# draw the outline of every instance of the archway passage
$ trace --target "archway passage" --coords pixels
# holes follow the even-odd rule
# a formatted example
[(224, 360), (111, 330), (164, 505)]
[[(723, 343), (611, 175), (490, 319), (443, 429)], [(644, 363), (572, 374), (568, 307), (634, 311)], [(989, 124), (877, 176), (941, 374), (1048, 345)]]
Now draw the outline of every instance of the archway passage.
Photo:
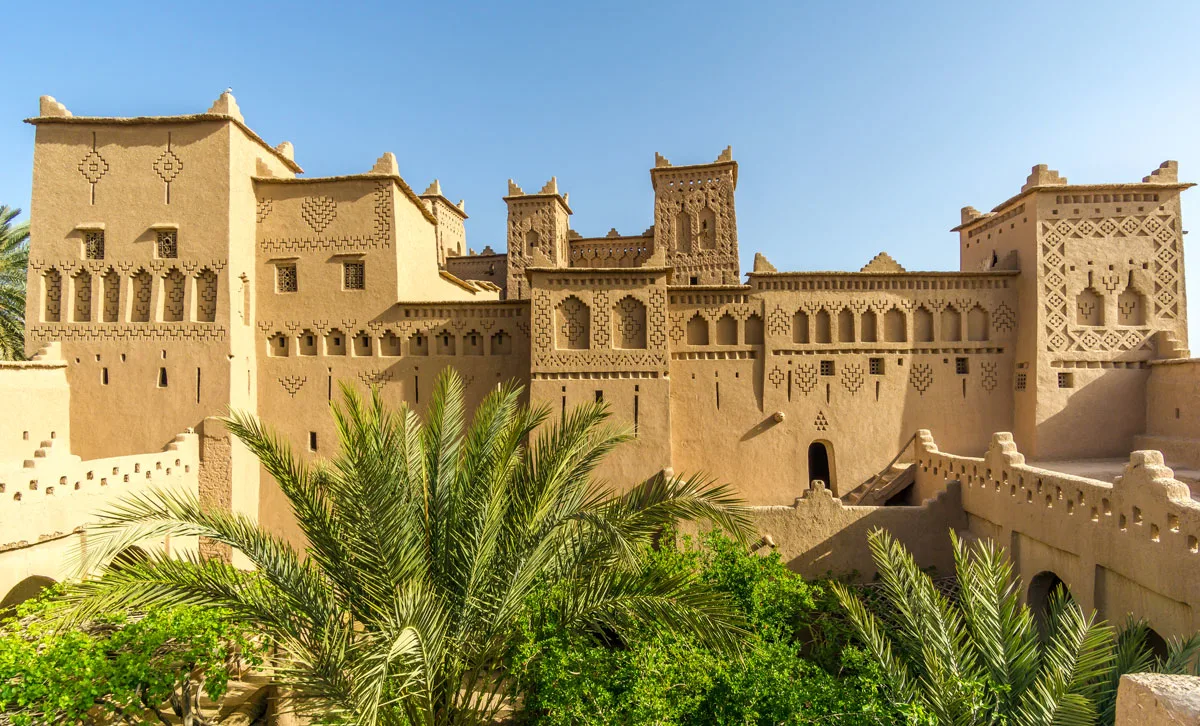
[(14, 585), (0, 602), (0, 619), (13, 614), (17, 605), (36, 597), (44, 590), (54, 585), (55, 581), (49, 577), (35, 576), (28, 577)]
[(1060, 592), (1069, 600), (1073, 600), (1070, 590), (1057, 574), (1051, 571), (1043, 571), (1034, 576), (1030, 582), (1028, 592), (1027, 601), (1039, 631), (1044, 639), (1046, 635), (1050, 604), (1056, 592)]
[(832, 491), (830, 459), (830, 451), (824, 442), (815, 441), (810, 444), (808, 451), (808, 468), (810, 485), (813, 481), (822, 481)]

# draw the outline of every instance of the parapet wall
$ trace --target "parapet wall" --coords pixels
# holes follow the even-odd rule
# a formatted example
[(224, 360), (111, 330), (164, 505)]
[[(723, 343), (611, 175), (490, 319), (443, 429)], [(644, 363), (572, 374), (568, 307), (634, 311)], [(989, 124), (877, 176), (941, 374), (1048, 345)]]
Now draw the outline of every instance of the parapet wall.
[(0, 419), (0, 462), (24, 460), (32, 455), (40, 441), (54, 439), (70, 440), (70, 397), (66, 374), (67, 364), (61, 357), (61, 343), (53, 342), (28, 361), (0, 361), (0, 397), (5, 413)]
[(931, 491), (950, 482), (961, 482), (963, 506), (971, 533), (991, 538), (1008, 548), (1028, 592), (1033, 581), (1052, 574), (1062, 581), (1085, 610), (1094, 608), (1105, 618), (1123, 620), (1127, 612), (1146, 619), (1161, 636), (1189, 634), (1200, 627), (1200, 504), (1192, 499), (1187, 485), (1175, 480), (1159, 451), (1133, 451), (1122, 476), (1113, 484), (1025, 465), (1009, 433), (995, 433), (983, 459), (941, 453), (927, 430), (921, 430), (916, 443), (918, 491)]
[(1135, 438), (1137, 448), (1161, 450), (1170, 460), (1187, 466), (1200, 468), (1200, 358), (1155, 361), (1151, 363), (1146, 392), (1146, 433)]

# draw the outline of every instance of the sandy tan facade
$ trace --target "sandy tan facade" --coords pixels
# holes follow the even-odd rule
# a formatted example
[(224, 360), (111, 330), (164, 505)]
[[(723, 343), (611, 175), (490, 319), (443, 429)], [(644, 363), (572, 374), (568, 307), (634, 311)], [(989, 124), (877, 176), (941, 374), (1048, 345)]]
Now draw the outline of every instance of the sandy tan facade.
[[(272, 147), (249, 129), (228, 92), (201, 115), (147, 118), (79, 117), (45, 96), (35, 125), (28, 349), (60, 342), (69, 383), (72, 450), (86, 459), (159, 451), (185, 429), (199, 432), (204, 496), (287, 532), (291, 523), (281, 496), (248, 456), (205, 420), (232, 407), (254, 411), (316, 457), (330, 452), (335, 436), (327, 408), (340, 380), (380, 386), (392, 401), (424, 407), (439, 370), (452, 365), (464, 375), (472, 401), (509, 378), (525, 383), (530, 400), (557, 410), (601, 399), (638, 435), (607, 462), (604, 476), (625, 484), (664, 470), (706, 473), (732, 483), (781, 530), (843, 532), (908, 515), (849, 512), (877, 473), (921, 457), (919, 430), (930, 431), (941, 450), (968, 457), (985, 455), (996, 431), (1011, 431), (1018, 449), (1036, 461), (1127, 458), (1134, 448), (1161, 448), (1172, 465), (1200, 466), (1200, 366), (1188, 358), (1180, 193), (1188, 187), (1171, 161), (1136, 182), (1078, 186), (1037, 165), (1016, 195), (986, 213), (962, 209), (958, 271), (910, 272), (883, 252), (856, 272), (780, 272), (760, 255), (745, 276), (740, 269), (735, 197), (739, 167), (728, 147), (710, 163), (677, 166), (657, 153), (649, 173), (653, 202), (642, 234), (586, 237), (571, 229), (571, 202), (554, 178), (534, 192), (508, 180), (505, 252), (471, 252), (465, 233), (466, 204), (446, 197), (438, 180), (415, 194), (389, 152), (360, 175), (306, 179), (288, 142)], [(887, 498), (911, 505), (913, 538), (968, 525), (971, 495), (912, 472)], [(793, 547), (804, 570), (825, 539)], [(813, 481), (829, 484), (828, 503)], [(1186, 608), (1200, 606), (1189, 590)]]

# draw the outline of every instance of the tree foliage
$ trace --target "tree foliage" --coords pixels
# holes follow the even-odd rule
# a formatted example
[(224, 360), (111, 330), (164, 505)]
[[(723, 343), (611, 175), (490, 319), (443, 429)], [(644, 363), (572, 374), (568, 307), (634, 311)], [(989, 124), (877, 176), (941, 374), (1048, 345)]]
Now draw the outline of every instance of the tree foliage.
[(1200, 637), (1173, 642), (1167, 659), (1156, 661), (1146, 648), (1146, 624), (1132, 624), (1120, 633), (1086, 613), (1060, 588), (1051, 593), (1044, 626), (1039, 628), (1029, 607), (1020, 601), (1021, 585), (1002, 549), (989, 539), (968, 547), (952, 532), (958, 590), (954, 598), (939, 592), (928, 575), (920, 570), (908, 550), (886, 531), (877, 529), (868, 534), (870, 549), (881, 578), (884, 606), (871, 608), (849, 588), (835, 584), (835, 590), (862, 641), (880, 666), (892, 698), (908, 705), (909, 720), (922, 723), (970, 726), (1084, 726), (1112, 722), (1117, 682), (1122, 673), (1159, 667), (1183, 668), (1200, 650)]
[(741, 633), (741, 620), (727, 598), (687, 572), (666, 573), (645, 567), (636, 554), (663, 528), (680, 519), (710, 519), (738, 533), (747, 526), (746, 513), (727, 488), (695, 479), (655, 477), (619, 495), (591, 478), (594, 467), (629, 435), (606, 426), (607, 410), (600, 404), (583, 405), (550, 425), (547, 409), (521, 406), (521, 389), (510, 385), (491, 392), (467, 426), (462, 379), (450, 368), (439, 377), (424, 420), (410, 409), (390, 410), (377, 389), (365, 399), (347, 384), (334, 411), (340, 449), (332, 461), (308, 463), (293, 454), (288, 444), (248, 415), (234, 414), (225, 424), (256, 455), (284, 492), (307, 543), (305, 556), (243, 515), (203, 508), (194, 497), (159, 491), (127, 499), (108, 512), (88, 543), (100, 563), (132, 542), (167, 535), (208, 537), (242, 552), (256, 569), (248, 573), (220, 561), (156, 556), (111, 570), (81, 585), (73, 600), (78, 618), (120, 607), (191, 604), (220, 606), (267, 635), (291, 658), (281, 674), (322, 719), (374, 724), (472, 724), (488, 722), (515, 693), (500, 669), (517, 637), (531, 593), (545, 586), (558, 592), (559, 625), (568, 632), (604, 628), (619, 633), (640, 629), (691, 633), (712, 647), (731, 647)]
[(878, 725), (895, 723), (899, 714), (882, 698), (876, 667), (862, 650), (849, 646), (851, 633), (829, 588), (823, 582), (808, 582), (789, 571), (776, 553), (760, 557), (720, 532), (705, 535), (697, 546), (676, 547), (669, 541), (642, 554), (649, 568), (667, 573), (692, 572), (715, 590), (729, 595), (747, 624), (747, 635), (738, 654), (713, 649), (689, 634), (636, 631), (619, 636), (605, 630), (567, 631), (557, 624), (557, 593), (550, 589), (538, 593), (538, 606), (530, 611), (525, 627), (526, 640), (514, 652), (511, 667), (526, 696), (523, 721), (538, 726), (644, 726), (775, 725), (807, 724)]
[(0, 360), (19, 360), (24, 358), (25, 311), (26, 305), (26, 281), (29, 252), (28, 248), (29, 232), (29, 223), (12, 224), (22, 210), (0, 205)]
[(64, 603), (58, 596), (62, 589), (56, 588), (18, 607), (17, 616), (0, 625), (0, 721), (22, 726), (36, 724), (95, 723), (104, 717), (141, 724), (148, 712), (167, 724), (164, 705), (186, 724), (205, 724), (198, 703), (201, 691), (215, 701), (223, 695), (236, 665), (258, 663), (263, 647), (244, 626), (234, 623), (225, 611), (196, 607), (154, 608), (140, 614), (108, 613), (66, 629), (57, 627)]

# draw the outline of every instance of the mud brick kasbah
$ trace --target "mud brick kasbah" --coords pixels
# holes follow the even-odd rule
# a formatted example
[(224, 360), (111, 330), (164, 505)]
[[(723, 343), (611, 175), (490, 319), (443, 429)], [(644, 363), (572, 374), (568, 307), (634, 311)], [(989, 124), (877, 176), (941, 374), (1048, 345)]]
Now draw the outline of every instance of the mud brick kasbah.
[[(295, 537), (289, 510), (275, 484), (213, 418), (232, 408), (255, 412), (314, 458), (330, 454), (337, 441), (328, 409), (341, 381), (381, 388), (388, 400), (423, 409), (441, 369), (451, 365), (464, 376), (471, 404), (506, 380), (523, 383), (529, 401), (558, 411), (600, 399), (637, 435), (604, 463), (602, 477), (622, 487), (660, 472), (703, 473), (733, 484), (754, 509), (761, 535), (799, 572), (851, 571), (872, 576), (864, 535), (874, 525), (894, 530), (927, 565), (949, 568), (949, 529), (998, 540), (1012, 552), (1032, 601), (1061, 580), (1081, 603), (1107, 614), (1141, 614), (1163, 635), (1200, 629), (1200, 506), (1191, 495), (1200, 467), (1200, 363), (1188, 349), (1180, 194), (1189, 187), (1169, 160), (1138, 181), (1080, 185), (1038, 164), (1012, 197), (983, 213), (968, 205), (957, 222), (959, 264), (954, 271), (909, 271), (885, 251), (848, 272), (785, 272), (757, 254), (750, 272), (740, 270), (735, 198), (740, 167), (728, 147), (707, 163), (678, 164), (657, 153), (648, 174), (653, 201), (644, 232), (587, 237), (571, 229), (571, 202), (554, 177), (539, 187), (507, 181), (505, 251), (468, 248), (465, 203), (449, 199), (436, 179), (420, 193), (402, 177), (395, 155), (384, 152), (363, 174), (305, 178), (290, 142), (272, 146), (249, 127), (228, 91), (201, 114), (161, 117), (76, 116), (52, 97), (42, 97), (35, 128), (26, 362), (0, 364), (0, 394), (17, 404), (0, 421), (0, 591), (10, 603), (65, 575), (63, 561), (98, 505), (141, 487), (177, 486)], [(208, 545), (175, 541), (147, 545), (183, 548)]]

